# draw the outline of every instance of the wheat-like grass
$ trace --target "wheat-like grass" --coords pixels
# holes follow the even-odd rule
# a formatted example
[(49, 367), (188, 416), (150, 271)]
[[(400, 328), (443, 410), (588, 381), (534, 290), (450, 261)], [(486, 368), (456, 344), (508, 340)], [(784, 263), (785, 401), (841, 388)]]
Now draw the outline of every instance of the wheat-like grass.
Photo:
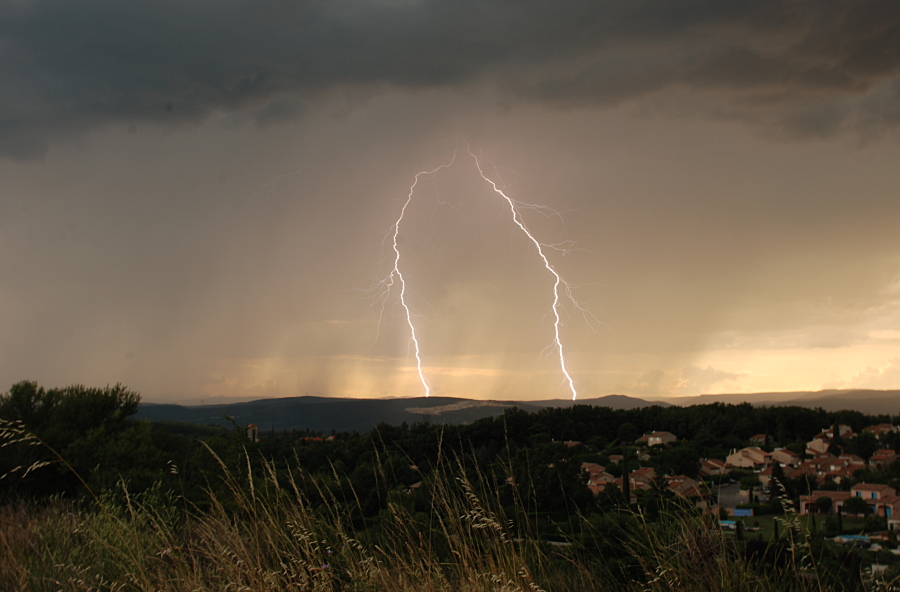
[[(794, 562), (782, 572), (760, 570), (743, 560), (739, 543), (722, 532), (715, 517), (678, 504), (663, 507), (658, 519), (650, 520), (640, 513), (622, 514), (630, 530), (614, 533), (593, 529), (590, 521), (580, 517), (585, 537), (615, 548), (625, 559), (592, 555), (577, 539), (570, 546), (550, 547), (533, 533), (521, 499), (508, 517), (500, 501), (500, 486), (469, 459), (441, 457), (422, 485), (430, 498), (429, 512), (416, 514), (380, 464), (376, 476), (384, 504), (375, 529), (358, 522), (362, 511), (359, 495), (337, 471), (326, 477), (309, 475), (298, 465), (280, 472), (271, 461), (253, 462), (245, 450), (241, 478), (211, 449), (207, 449), (219, 464), (224, 493), (207, 489), (208, 502), (202, 510), (158, 488), (134, 495), (124, 483), (85, 506), (57, 499), (42, 507), (0, 506), (0, 590), (60, 591), (261, 592), (298, 591), (321, 592), (456, 592), (707, 591), (830, 591), (817, 572), (805, 530), (793, 514), (783, 518)], [(0, 432), (4, 442), (33, 443), (22, 426), (5, 424)]]

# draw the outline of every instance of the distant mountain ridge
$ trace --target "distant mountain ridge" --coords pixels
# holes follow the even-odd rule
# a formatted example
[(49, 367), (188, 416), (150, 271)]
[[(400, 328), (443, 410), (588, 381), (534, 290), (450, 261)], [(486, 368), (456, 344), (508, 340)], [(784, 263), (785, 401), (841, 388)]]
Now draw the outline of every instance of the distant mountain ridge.
[(687, 397), (675, 397), (667, 400), (673, 404), (685, 406), (712, 403), (716, 402), (733, 403), (749, 402), (754, 405), (783, 406), (799, 406), (811, 408), (822, 408), (828, 411), (853, 410), (872, 415), (900, 415), (900, 390), (850, 389), (827, 389), (818, 391), (774, 392), (739, 394), (702, 395)]
[(657, 406), (668, 407), (673, 404), (665, 401), (651, 401), (629, 396), (614, 394), (596, 398), (571, 400), (569, 399), (555, 399), (534, 401), (530, 401), (525, 404), (541, 407), (551, 407), (556, 408), (573, 406), (574, 405), (589, 405), (601, 407), (609, 407), (615, 409), (632, 409), (650, 406)]
[(575, 405), (590, 405), (626, 409), (655, 405), (668, 406), (665, 402), (649, 402), (641, 399), (620, 395), (581, 400), (506, 401), (478, 400), (449, 397), (432, 397), (377, 399), (355, 399), (306, 396), (258, 400), (234, 403), (190, 406), (173, 404), (142, 403), (137, 414), (138, 418), (154, 421), (168, 421), (229, 426), (228, 416), (241, 425), (255, 422), (261, 430), (309, 429), (322, 432), (335, 431), (366, 431), (383, 422), (393, 425), (425, 421), (450, 424), (469, 423), (485, 417), (497, 416), (514, 407), (533, 413), (545, 407), (565, 407)]
[(485, 417), (497, 416), (514, 407), (531, 413), (547, 407), (558, 408), (580, 405), (589, 405), (619, 409), (631, 409), (657, 405), (666, 407), (671, 405), (688, 406), (719, 402), (735, 404), (746, 402), (756, 405), (781, 406), (793, 405), (811, 408), (820, 407), (829, 411), (854, 410), (873, 415), (900, 415), (900, 390), (834, 389), (836, 390), (706, 395), (670, 398), (665, 401), (655, 401), (620, 395), (612, 395), (580, 400), (558, 399), (523, 401), (476, 400), (452, 397), (433, 397), (374, 399), (359, 399), (306, 396), (203, 405), (187, 405), (142, 403), (136, 417), (156, 421), (167, 421), (230, 426), (228, 416), (241, 425), (255, 423), (264, 430), (308, 429), (321, 432), (340, 431), (367, 431), (382, 422), (393, 425), (426, 421), (434, 423), (456, 424), (469, 423)]

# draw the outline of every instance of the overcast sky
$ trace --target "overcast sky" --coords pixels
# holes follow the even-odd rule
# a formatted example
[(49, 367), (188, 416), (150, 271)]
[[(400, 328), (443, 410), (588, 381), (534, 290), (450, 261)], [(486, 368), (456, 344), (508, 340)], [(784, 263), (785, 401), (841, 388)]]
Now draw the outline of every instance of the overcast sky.
[(0, 391), (23, 379), (49, 386), (125, 384), (153, 402), (305, 395), (373, 397), (424, 395), (396, 276), (389, 294), (395, 224), (406, 298), (418, 336), (423, 373), (434, 395), (501, 399), (568, 398), (571, 394), (554, 347), (553, 276), (480, 170), (520, 205), (519, 214), (578, 304), (560, 295), (560, 340), (579, 399), (617, 393), (644, 397), (857, 387), (900, 389), (900, 4), (894, 0), (853, 2), (662, 0), (544, 2), (533, 0), (265, 0), (243, 1), (0, 0)]

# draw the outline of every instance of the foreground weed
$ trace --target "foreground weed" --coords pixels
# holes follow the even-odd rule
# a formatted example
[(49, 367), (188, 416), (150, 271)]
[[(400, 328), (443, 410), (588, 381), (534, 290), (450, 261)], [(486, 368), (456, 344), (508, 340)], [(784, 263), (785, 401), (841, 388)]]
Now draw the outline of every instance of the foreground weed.
[[(525, 508), (516, 506), (512, 518), (504, 512), (496, 482), (460, 459), (443, 459), (421, 485), (431, 503), (427, 512), (413, 512), (404, 493), (382, 471), (378, 476), (384, 504), (376, 526), (358, 521), (363, 514), (359, 494), (336, 473), (327, 477), (305, 474), (299, 465), (281, 473), (267, 460), (256, 466), (245, 453), (241, 479), (209, 448), (219, 465), (222, 488), (207, 488), (208, 499), (202, 510), (158, 488), (133, 496), (124, 483), (83, 507), (58, 499), (43, 507), (7, 506), (0, 509), (0, 590), (69, 591), (161, 591), (451, 592), (712, 591), (830, 591), (819, 578), (803, 531), (785, 527), (795, 562), (780, 572), (757, 569), (744, 560), (739, 543), (723, 533), (714, 517), (675, 504), (651, 522), (643, 514), (627, 512), (596, 524), (584, 519), (585, 538), (553, 547), (531, 532)], [(20, 426), (7, 427), (8, 442), (22, 435)]]

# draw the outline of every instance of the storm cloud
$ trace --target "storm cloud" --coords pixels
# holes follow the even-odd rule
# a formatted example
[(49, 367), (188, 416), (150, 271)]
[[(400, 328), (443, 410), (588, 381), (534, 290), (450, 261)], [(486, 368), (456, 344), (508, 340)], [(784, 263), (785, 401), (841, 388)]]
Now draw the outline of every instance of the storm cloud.
[(307, 1), (266, 0), (225, 2), (197, 1), (120, 2), (115, 0), (5, 1), (0, 6), (0, 155), (18, 160), (43, 157), (51, 143), (115, 124), (191, 125), (218, 111), (246, 111), (261, 125), (303, 115), (305, 106), (347, 91), (371, 96), (390, 88), (417, 91), (487, 85), (511, 99), (569, 108), (605, 108), (640, 97), (661, 97), (664, 106), (675, 95), (693, 116), (734, 119), (775, 129), (791, 137), (819, 137), (850, 131), (866, 135), (881, 133), (900, 124), (900, 4), (890, 0), (850, 2), (724, 2), (717, 0), (570, 1), (375, 0)]

